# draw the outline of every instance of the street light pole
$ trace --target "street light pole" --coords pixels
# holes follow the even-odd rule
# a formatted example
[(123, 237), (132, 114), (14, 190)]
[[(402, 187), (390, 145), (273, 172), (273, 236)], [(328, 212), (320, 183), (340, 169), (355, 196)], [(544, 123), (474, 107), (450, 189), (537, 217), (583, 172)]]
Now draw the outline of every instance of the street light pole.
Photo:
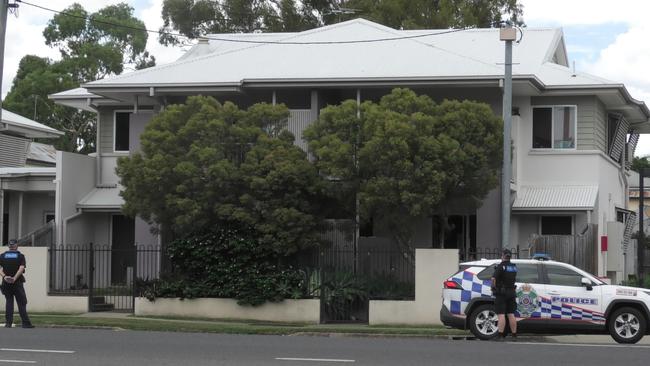
[(501, 218), (502, 226), (501, 230), (502, 242), (502, 248), (506, 248), (510, 247), (510, 214), (511, 196), (510, 192), (511, 172), (511, 135), (512, 113), (512, 44), (516, 37), (516, 30), (509, 25), (500, 29), (500, 40), (505, 42), (505, 68), (503, 98), (503, 117), (504, 121), (503, 138), (503, 157), (502, 168), (501, 191)]

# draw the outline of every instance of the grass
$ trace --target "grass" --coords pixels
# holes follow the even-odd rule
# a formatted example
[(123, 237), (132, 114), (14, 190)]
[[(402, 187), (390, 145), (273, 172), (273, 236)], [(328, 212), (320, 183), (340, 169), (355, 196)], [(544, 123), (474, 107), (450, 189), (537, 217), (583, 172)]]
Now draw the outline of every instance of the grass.
[(238, 334), (257, 334), (276, 335), (309, 334), (327, 334), (331, 333), (348, 334), (416, 336), (466, 335), (467, 332), (439, 327), (389, 326), (371, 326), (359, 324), (323, 325), (315, 325), (295, 323), (274, 323), (254, 321), (246, 321), (185, 318), (164, 318), (136, 317), (132, 316), (115, 318), (83, 317), (76, 315), (54, 314), (46, 314), (41, 313), (30, 315), (34, 324), (41, 327), (91, 327), (114, 328), (144, 331), (187, 332)]

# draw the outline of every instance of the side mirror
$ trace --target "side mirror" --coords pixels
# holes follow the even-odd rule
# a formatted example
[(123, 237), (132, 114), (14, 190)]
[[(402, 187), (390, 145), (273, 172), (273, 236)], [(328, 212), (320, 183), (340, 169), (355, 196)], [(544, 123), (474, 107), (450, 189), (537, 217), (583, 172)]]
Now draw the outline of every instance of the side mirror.
[(582, 277), (581, 281), (581, 285), (585, 287), (589, 291), (591, 291), (593, 288), (591, 280), (585, 277)]

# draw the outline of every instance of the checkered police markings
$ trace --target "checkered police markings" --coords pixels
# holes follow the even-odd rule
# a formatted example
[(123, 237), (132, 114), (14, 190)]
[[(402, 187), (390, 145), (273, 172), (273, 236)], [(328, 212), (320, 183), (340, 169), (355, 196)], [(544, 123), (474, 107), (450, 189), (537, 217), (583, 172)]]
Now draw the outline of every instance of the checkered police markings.
[[(444, 300), (444, 304), (453, 315), (464, 316), (465, 309), (472, 299), (481, 296), (488, 297), (492, 297), (491, 286), (491, 280), (481, 280), (474, 274), (483, 269), (482, 267), (471, 267), (453, 276), (449, 279), (460, 284), (462, 290), (447, 291)], [(578, 303), (582, 305), (589, 305), (590, 301), (583, 301), (577, 298), (558, 296), (551, 298), (539, 296), (540, 303), (539, 310), (535, 311), (530, 314), (530, 318), (546, 318), (564, 320), (574, 320), (587, 321), (597, 323), (602, 323), (605, 321), (604, 314), (586, 309), (564, 302), (558, 302), (566, 299), (569, 302)], [(515, 316), (520, 317), (518, 310)]]

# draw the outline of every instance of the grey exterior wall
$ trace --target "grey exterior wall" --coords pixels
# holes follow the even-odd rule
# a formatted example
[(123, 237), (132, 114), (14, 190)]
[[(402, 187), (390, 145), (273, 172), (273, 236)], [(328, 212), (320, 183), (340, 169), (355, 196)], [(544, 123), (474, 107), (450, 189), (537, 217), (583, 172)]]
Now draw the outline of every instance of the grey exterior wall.
[(29, 140), (23, 138), (0, 134), (0, 167), (21, 167), (25, 166), (26, 162), (27, 151)]
[(136, 217), (135, 222), (135, 243), (138, 245), (154, 246), (158, 246), (158, 236), (151, 233), (151, 226), (147, 222), (143, 220), (139, 217)]
[(501, 248), (501, 243), (500, 239), (501, 235), (501, 225), (500, 214), (501, 210), (500, 191), (500, 186), (489, 192), (482, 205), (477, 211), (477, 219), (476, 248)]
[(532, 106), (541, 105), (577, 105), (577, 150), (598, 150), (606, 152), (607, 130), (606, 126), (607, 114), (604, 105), (594, 96), (568, 96), (564, 97), (532, 97), (531, 102)]
[[(57, 170), (56, 177), (59, 182), (56, 213), (57, 219), (57, 232), (63, 235), (62, 228), (63, 221), (77, 212), (77, 203), (95, 187), (96, 169), (96, 161), (94, 157), (87, 156), (83, 155), (57, 151)], [(68, 226), (66, 234), (68, 235), (74, 231)], [(66, 243), (59, 242), (59, 244), (70, 244), (70, 242)], [(60, 236), (57, 241), (64, 240)]]
[(129, 148), (130, 152), (135, 152), (140, 150), (140, 137), (145, 128), (146, 124), (153, 118), (154, 114), (152, 111), (141, 111), (136, 114), (132, 114), (130, 118), (129, 129)]

